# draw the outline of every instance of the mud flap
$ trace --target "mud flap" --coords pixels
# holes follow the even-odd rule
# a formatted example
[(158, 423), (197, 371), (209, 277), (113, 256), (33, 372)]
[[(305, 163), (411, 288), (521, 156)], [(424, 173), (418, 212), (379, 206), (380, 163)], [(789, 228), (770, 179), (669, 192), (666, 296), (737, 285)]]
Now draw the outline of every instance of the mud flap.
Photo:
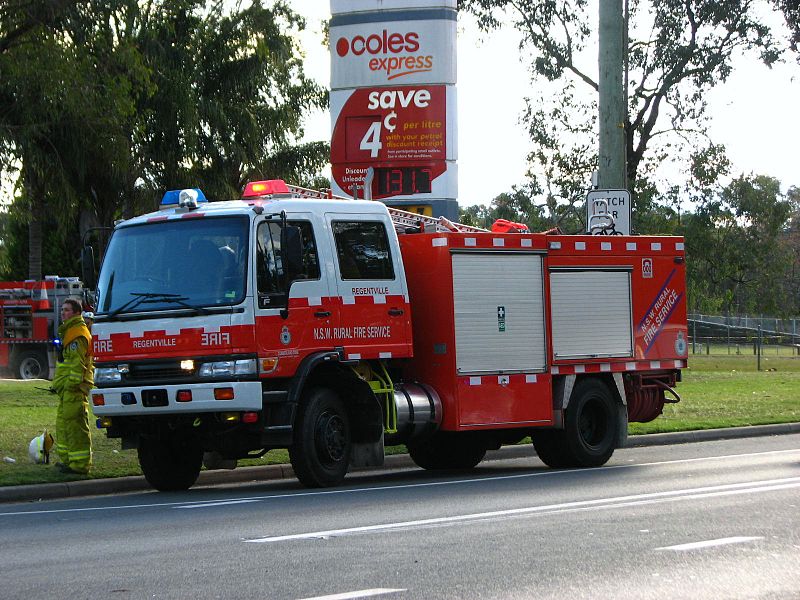
[(616, 403), (617, 409), (617, 439), (615, 444), (615, 448), (621, 448), (626, 446), (628, 434), (628, 429), (627, 406), (620, 403)]
[(379, 467), (384, 465), (384, 443), (382, 435), (378, 441), (369, 443), (352, 443), (351, 449), (350, 464), (351, 467)]

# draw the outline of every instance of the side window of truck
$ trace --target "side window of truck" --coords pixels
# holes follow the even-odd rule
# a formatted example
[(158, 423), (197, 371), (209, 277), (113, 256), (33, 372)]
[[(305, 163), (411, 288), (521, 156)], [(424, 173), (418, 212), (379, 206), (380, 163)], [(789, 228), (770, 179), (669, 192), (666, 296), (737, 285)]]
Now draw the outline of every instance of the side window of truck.
[(377, 221), (333, 221), (332, 225), (341, 275), (343, 280), (381, 280), (394, 279), (394, 272), (388, 237), (384, 223)]
[[(259, 297), (265, 297), (266, 301), (258, 301), (261, 307), (281, 304), (278, 298), (269, 301), (270, 296), (284, 296), (284, 302), (288, 282), (285, 277), (282, 264), (280, 241), (281, 228), (279, 223), (268, 221), (259, 225), (257, 235), (257, 285)], [(311, 280), (320, 278), (320, 273), (318, 253), (311, 223), (307, 221), (289, 221), (288, 225), (299, 227), (301, 233), (303, 253), (302, 258), (303, 269), (296, 279)]]

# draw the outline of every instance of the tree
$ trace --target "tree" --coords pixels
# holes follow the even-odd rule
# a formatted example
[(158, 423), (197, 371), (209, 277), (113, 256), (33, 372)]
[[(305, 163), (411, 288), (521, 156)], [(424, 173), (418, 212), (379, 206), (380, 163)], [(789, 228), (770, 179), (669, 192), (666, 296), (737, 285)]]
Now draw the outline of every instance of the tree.
[(695, 211), (684, 219), (687, 249), (687, 277), (690, 289), (690, 310), (739, 312), (752, 311), (786, 315), (787, 306), (795, 306), (795, 300), (782, 294), (781, 290), (788, 291), (783, 283), (794, 265), (786, 235), (791, 217), (798, 213), (796, 200), (781, 193), (779, 180), (766, 176), (741, 176), (720, 190), (719, 194), (706, 198)]
[[(773, 4), (783, 13), (786, 24), (790, 31), (790, 35), (789, 44), (792, 51), (796, 52), (800, 52), (800, 1), (796, 0), (773, 0)], [(796, 59), (800, 62), (800, 54)]]
[[(86, 122), (82, 117), (86, 98), (64, 91), (72, 86), (82, 89), (84, 81), (79, 58), (64, 38), (56, 34), (54, 28), (63, 24), (76, 2), (52, 2), (33, 0), (29, 2), (16, 1), (5, 5), (0, 12), (0, 155), (4, 173), (9, 171), (8, 164), (16, 160), (22, 163), (19, 182), (23, 192), (20, 197), (26, 208), (19, 213), (27, 224), (29, 245), (28, 277), (40, 278), (42, 274), (42, 223), (46, 216), (46, 196), (58, 194), (62, 201), (71, 199), (71, 190), (66, 180), (63, 164), (64, 157), (75, 157), (76, 138), (67, 134), (70, 126)], [(65, 217), (67, 211), (56, 211), (49, 214), (51, 218)]]
[[(768, 66), (780, 57), (768, 27), (758, 20), (755, 0), (667, 0), (656, 2), (634, 0), (630, 3), (628, 52), (628, 116), (625, 126), (629, 186), (634, 194), (634, 208), (641, 210), (641, 192), (653, 184), (648, 181), (659, 164), (678, 154), (689, 156), (687, 149), (706, 137), (706, 91), (727, 79), (732, 70), (732, 58), (741, 51), (756, 51)], [(487, 31), (500, 27), (507, 18), (522, 35), (521, 50), (529, 52), (532, 78), (537, 90), (555, 89), (551, 96), (545, 92), (529, 100), (525, 119), (535, 148), (531, 154), (533, 176), (544, 181), (543, 188), (552, 188), (560, 201), (575, 203), (582, 201), (591, 171), (596, 166), (596, 94), (598, 87), (594, 73), (597, 53), (586, 52), (592, 45), (594, 15), (588, 13), (589, 0), (460, 0), (459, 7), (477, 16), (479, 25)]]
[(0, 10), (0, 156), (4, 173), (15, 160), (21, 163), (19, 210), (12, 211), (13, 217), (27, 221), (31, 260), (28, 277), (41, 277), (42, 224), (48, 220), (48, 244), (56, 231), (72, 239), (71, 257), (75, 258), (81, 233), (91, 224), (110, 225), (115, 219), (153, 208), (165, 190), (186, 187), (203, 187), (211, 198), (237, 197), (248, 177), (280, 177), (300, 181), (313, 178), (328, 158), (327, 143), (299, 144), (304, 112), (327, 104), (327, 93), (304, 76), (301, 55), (293, 34), (305, 24), (280, 1), (267, 8), (260, 1), (247, 5), (191, 0), (141, 3), (137, 0), (112, 0), (102, 3), (60, 0), (16, 0)]

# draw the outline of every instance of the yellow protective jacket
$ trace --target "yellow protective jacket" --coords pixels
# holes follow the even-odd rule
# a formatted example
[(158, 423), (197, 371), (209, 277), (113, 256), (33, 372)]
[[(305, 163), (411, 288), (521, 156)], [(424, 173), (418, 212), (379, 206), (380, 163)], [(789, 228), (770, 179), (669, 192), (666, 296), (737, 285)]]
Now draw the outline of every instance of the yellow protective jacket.
[(91, 335), (82, 317), (78, 315), (62, 323), (58, 331), (62, 344), (63, 361), (57, 362), (53, 384), (53, 388), (60, 395), (64, 392), (81, 393), (86, 396), (94, 385), (93, 376), (94, 370), (91, 349)]

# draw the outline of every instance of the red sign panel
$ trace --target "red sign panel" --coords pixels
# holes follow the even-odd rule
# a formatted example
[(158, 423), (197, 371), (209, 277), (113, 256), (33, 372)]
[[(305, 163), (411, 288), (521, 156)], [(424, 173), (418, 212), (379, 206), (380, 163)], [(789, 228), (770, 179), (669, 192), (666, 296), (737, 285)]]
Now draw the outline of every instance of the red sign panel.
[(353, 185), (362, 182), (367, 168), (371, 166), (376, 170), (372, 196), (378, 198), (431, 192), (431, 181), (446, 171), (447, 137), (446, 114), (446, 89), (444, 85), (390, 88), (366, 88), (354, 90), (347, 98), (337, 116), (331, 143), (333, 179), (342, 190), (351, 190)]

